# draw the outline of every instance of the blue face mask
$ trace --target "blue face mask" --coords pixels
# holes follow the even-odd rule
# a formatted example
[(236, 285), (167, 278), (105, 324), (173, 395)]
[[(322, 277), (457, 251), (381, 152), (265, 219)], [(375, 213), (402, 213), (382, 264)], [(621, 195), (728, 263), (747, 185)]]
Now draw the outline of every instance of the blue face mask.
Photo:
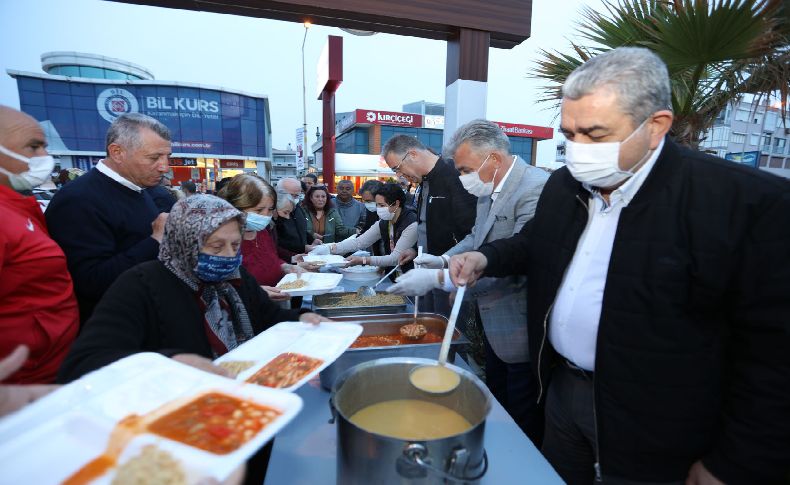
[(268, 216), (261, 215), (256, 213), (249, 212), (245, 215), (247, 216), (246, 220), (245, 229), (249, 231), (260, 231), (266, 228), (270, 224), (272, 217)]
[(211, 255), (201, 252), (198, 256), (198, 262), (196, 270), (196, 276), (201, 280), (207, 282), (219, 282), (225, 280), (235, 272), (241, 264), (242, 260), (241, 251), (235, 256), (230, 257), (226, 256)]

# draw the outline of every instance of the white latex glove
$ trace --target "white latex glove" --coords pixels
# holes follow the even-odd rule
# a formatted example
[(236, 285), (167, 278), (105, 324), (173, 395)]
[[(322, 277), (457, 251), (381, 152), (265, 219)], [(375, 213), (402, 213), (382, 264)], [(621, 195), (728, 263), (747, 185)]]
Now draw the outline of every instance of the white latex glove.
[(414, 263), (421, 268), (438, 269), (442, 269), (444, 266), (444, 259), (440, 256), (435, 256), (430, 254), (424, 253), (423, 255), (418, 257), (414, 259)]
[(300, 264), (295, 265), (284, 263), (281, 265), (281, 269), (285, 274), (295, 273), (300, 277), (306, 270), (302, 267), (298, 265)]
[(410, 271), (397, 278), (395, 285), (389, 287), (386, 291), (393, 294), (405, 296), (405, 295), (412, 296), (416, 295), (421, 296), (427, 294), (430, 290), (441, 288), (438, 279), (438, 275), (441, 270), (435, 269), (425, 269), (419, 268)]
[(330, 253), (330, 245), (328, 244), (323, 244), (314, 248), (309, 254), (312, 255), (329, 255)]

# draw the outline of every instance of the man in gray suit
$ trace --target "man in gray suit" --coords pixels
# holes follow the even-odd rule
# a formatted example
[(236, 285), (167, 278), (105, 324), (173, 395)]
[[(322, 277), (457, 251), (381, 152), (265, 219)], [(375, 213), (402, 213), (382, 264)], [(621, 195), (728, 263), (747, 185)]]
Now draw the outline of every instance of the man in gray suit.
[[(526, 222), (533, 217), (539, 196), (548, 177), (546, 172), (530, 165), (520, 158), (510, 154), (510, 142), (497, 124), (484, 120), (474, 120), (459, 128), (445, 148), (445, 153), (454, 159), (463, 187), (478, 198), (475, 223), (471, 233), (441, 256), (426, 254), (413, 261), (420, 267), (401, 276), (389, 291), (398, 294), (420, 295), (434, 288), (453, 289), (446, 269), (451, 256), (476, 249), (485, 243), (509, 237), (519, 232)], [(526, 276), (502, 278), (483, 278), (466, 293), (467, 297), (476, 299), (478, 318), (483, 323), (486, 354), (486, 381), (490, 390), (534, 443), (539, 446), (543, 428), (542, 414), (537, 408), (537, 384), (529, 363), (526, 320)]]

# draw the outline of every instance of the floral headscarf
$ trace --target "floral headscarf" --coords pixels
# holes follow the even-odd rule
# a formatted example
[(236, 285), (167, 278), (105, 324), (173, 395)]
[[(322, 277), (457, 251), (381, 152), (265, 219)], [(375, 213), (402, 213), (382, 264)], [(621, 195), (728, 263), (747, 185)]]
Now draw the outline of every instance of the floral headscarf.
[(211, 195), (197, 194), (179, 201), (173, 206), (167, 220), (158, 258), (167, 268), (199, 295), (204, 311), (207, 333), (212, 349), (216, 355), (220, 355), (234, 348), (253, 336), (253, 332), (246, 309), (234, 287), (227, 281), (239, 279), (240, 274), (238, 270), (224, 281), (213, 283), (201, 281), (196, 275), (199, 254), (206, 241), (220, 226), (233, 219), (238, 221), (241, 236), (246, 219), (246, 215), (224, 200)]
[[(172, 207), (167, 220), (158, 258), (171, 271), (194, 290), (198, 289), (202, 282), (195, 275), (199, 253), (209, 236), (225, 223), (235, 218), (239, 221), (240, 229), (244, 227), (246, 215), (235, 208), (225, 200), (209, 195), (197, 194), (179, 201)], [(231, 278), (239, 278), (239, 274), (235, 273)]]

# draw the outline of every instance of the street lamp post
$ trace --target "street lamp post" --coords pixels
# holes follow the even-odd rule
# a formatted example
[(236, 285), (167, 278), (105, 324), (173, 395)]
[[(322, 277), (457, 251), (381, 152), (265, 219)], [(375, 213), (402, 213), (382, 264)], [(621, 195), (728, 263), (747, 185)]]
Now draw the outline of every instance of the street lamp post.
[(307, 132), (306, 107), (306, 89), (305, 66), (305, 49), (306, 37), (311, 24), (310, 20), (306, 20), (303, 25), (305, 29), (301, 51), (302, 57), (302, 67), (303, 89), (303, 144), (302, 151), (305, 163), (305, 173), (309, 172), (309, 158), (307, 154), (308, 141)]

